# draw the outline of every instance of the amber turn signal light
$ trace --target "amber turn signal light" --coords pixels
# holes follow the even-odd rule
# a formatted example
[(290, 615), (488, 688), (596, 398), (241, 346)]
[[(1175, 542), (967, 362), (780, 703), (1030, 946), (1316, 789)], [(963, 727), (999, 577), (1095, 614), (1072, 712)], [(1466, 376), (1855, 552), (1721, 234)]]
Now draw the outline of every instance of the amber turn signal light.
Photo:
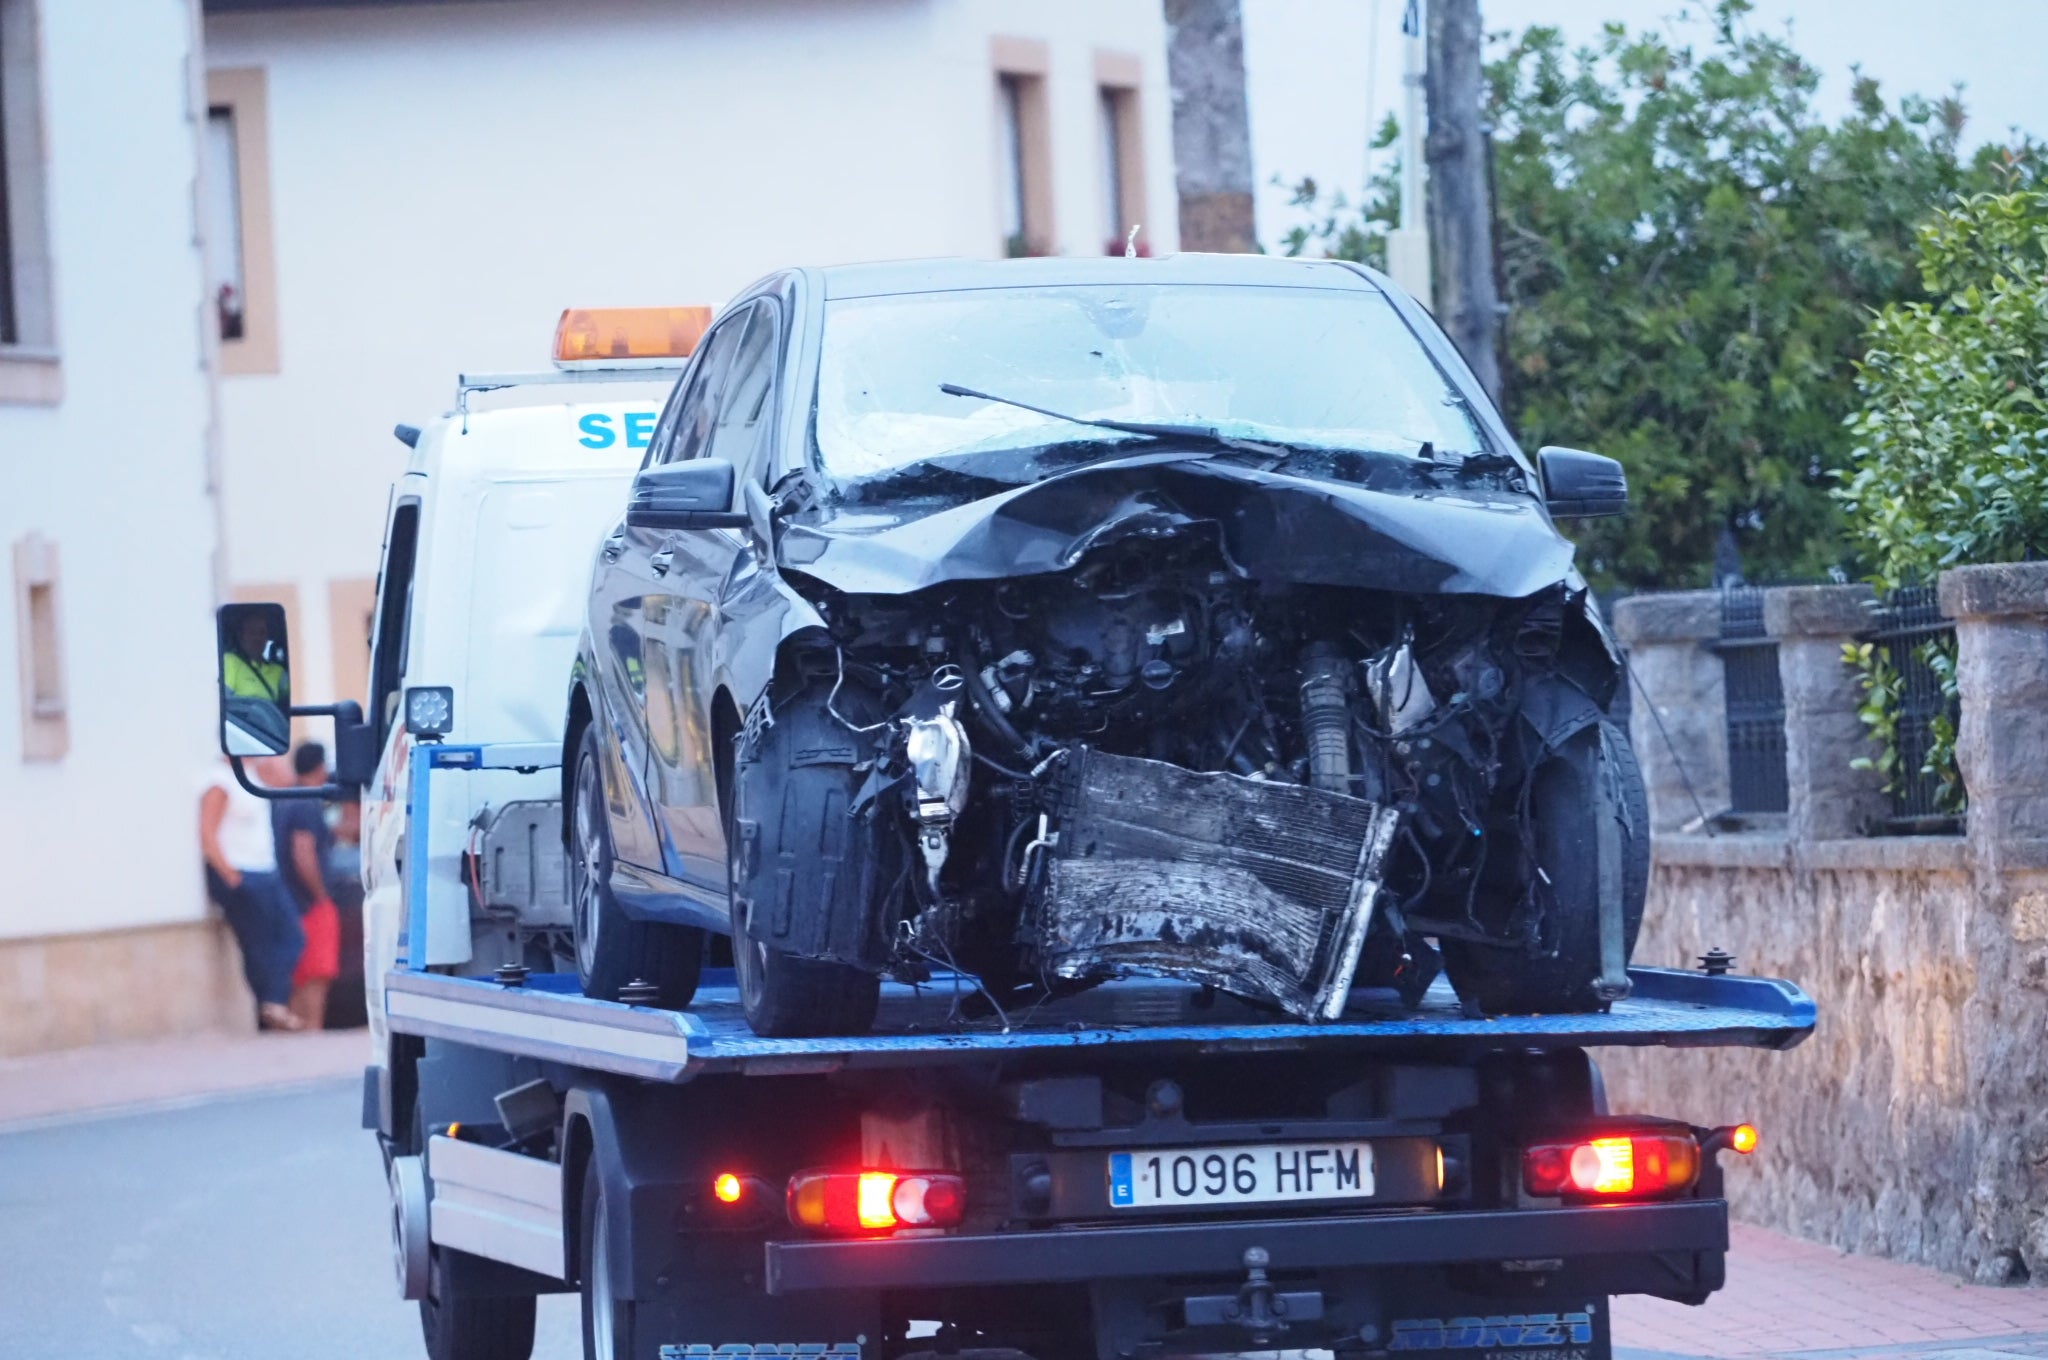
[(1690, 1133), (1663, 1131), (1651, 1133), (1619, 1134), (1574, 1141), (1536, 1144), (1523, 1153), (1523, 1185), (1531, 1196), (1595, 1198), (1658, 1197), (1692, 1188), (1700, 1175), (1701, 1153), (1698, 1141)]
[(791, 1177), (787, 1193), (790, 1220), (798, 1226), (831, 1232), (853, 1234), (883, 1232), (903, 1227), (952, 1227), (961, 1221), (965, 1203), (964, 1183), (958, 1175), (915, 1172), (814, 1170)]

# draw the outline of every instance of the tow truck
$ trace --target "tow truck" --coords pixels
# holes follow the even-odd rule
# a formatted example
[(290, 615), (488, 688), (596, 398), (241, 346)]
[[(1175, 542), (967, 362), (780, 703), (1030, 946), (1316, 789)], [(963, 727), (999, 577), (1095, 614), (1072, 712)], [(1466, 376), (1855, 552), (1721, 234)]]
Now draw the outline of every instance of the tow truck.
[[(606, 1001), (583, 996), (574, 968), (563, 863), (560, 704), (590, 552), (619, 510), (660, 391), (592, 402), (576, 384), (672, 384), (690, 345), (687, 317), (567, 313), (557, 359), (596, 342), (601, 362), (545, 374), (462, 378), (450, 415), (399, 436), (413, 447), (388, 516), (373, 643), (370, 715), (336, 704), (337, 795), (359, 789), (365, 802), (366, 950), (375, 1059), (364, 1074), (363, 1114), (387, 1165), (397, 1283), (419, 1305), (430, 1360), (526, 1360), (541, 1293), (580, 1292), (584, 1354), (596, 1360), (777, 1356), (883, 1357), (994, 1348), (1103, 1359), (1320, 1347), (1360, 1360), (1404, 1351), (1501, 1360), (1609, 1360), (1611, 1298), (1640, 1293), (1697, 1304), (1722, 1285), (1729, 1241), (1723, 1158), (1756, 1148), (1749, 1124), (1699, 1127), (1610, 1106), (1595, 1056), (1612, 1047), (1789, 1049), (1813, 1030), (1815, 1005), (1790, 981), (1637, 966), (1629, 994), (1600, 1014), (1479, 1016), (1440, 984), (1417, 1008), (1361, 988), (1337, 1021), (1311, 1024), (1190, 983), (1132, 978), (1012, 1014), (944, 971), (917, 987), (887, 984), (872, 1034), (764, 1039), (746, 1025), (722, 940), (688, 1009), (656, 1008), (651, 985)], [(262, 741), (230, 723), (223, 749), (257, 755)], [(283, 611), (265, 617), (284, 659)]]

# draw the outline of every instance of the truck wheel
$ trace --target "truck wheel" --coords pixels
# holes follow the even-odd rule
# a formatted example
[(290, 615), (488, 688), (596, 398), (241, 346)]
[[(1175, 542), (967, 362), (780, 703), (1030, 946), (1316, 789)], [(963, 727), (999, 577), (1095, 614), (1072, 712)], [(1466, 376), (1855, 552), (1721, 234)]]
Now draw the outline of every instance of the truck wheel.
[(446, 1251), (438, 1246), (430, 1249), (427, 1290), (419, 1305), (428, 1360), (530, 1360), (535, 1340), (537, 1297), (533, 1295), (483, 1296), (467, 1295), (452, 1286)]
[(613, 1000), (625, 984), (641, 979), (656, 986), (656, 1005), (672, 1009), (686, 1008), (695, 994), (701, 971), (705, 941), (703, 930), (669, 923), (637, 921), (626, 917), (609, 888), (614, 855), (607, 817), (599, 740), (594, 722), (583, 728), (572, 790), (570, 866), (573, 922), (578, 972), (585, 996)]
[(1600, 974), (1598, 812), (1602, 802), (1600, 781), (1611, 774), (1618, 808), (1623, 817), (1621, 874), (1625, 957), (1632, 955), (1642, 919), (1649, 875), (1649, 811), (1641, 772), (1625, 731), (1604, 721), (1573, 737), (1534, 773), (1530, 800), (1537, 862), (1550, 877), (1553, 920), (1545, 923), (1546, 939), (1555, 940), (1556, 952), (1548, 957), (1466, 941), (1441, 940), (1445, 969), (1457, 993), (1489, 1013), (1581, 1013), (1602, 1009), (1594, 988)]
[(585, 1164), (581, 1197), (578, 1256), (584, 1360), (633, 1360), (633, 1336), (636, 1320), (636, 1303), (622, 1294), (616, 1270), (624, 1264), (614, 1260), (609, 1233), (608, 1210), (594, 1155)]

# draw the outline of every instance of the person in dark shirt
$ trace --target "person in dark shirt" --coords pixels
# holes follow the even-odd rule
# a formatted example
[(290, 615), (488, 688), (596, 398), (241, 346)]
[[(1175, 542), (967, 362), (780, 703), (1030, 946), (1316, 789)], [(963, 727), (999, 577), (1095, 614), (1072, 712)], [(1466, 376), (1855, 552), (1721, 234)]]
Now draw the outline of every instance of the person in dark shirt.
[[(299, 912), (306, 942), (294, 972), (290, 1009), (309, 1030), (323, 1026), (329, 989), (339, 972), (340, 917), (327, 888), (326, 866), (334, 839), (321, 800), (291, 799), (272, 802), (271, 809), (279, 871)], [(323, 746), (308, 742), (297, 747), (291, 761), (297, 785), (316, 788), (329, 781)]]

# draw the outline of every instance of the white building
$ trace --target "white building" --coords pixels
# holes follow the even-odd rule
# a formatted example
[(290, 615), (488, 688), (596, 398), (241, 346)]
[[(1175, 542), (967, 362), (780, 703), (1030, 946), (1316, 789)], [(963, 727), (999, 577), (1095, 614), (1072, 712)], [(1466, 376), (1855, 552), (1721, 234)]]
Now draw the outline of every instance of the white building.
[(1164, 252), (1177, 244), (1161, 0), (486, 0), (370, 6), (207, 0), (206, 41), (215, 149), (236, 165), (215, 180), (214, 219), (235, 224), (238, 249), (215, 252), (216, 286), (229, 288), (221, 383), (227, 562), (235, 593), (284, 600), (295, 615), (296, 683), (308, 698), (361, 697), (365, 627), (386, 488), (402, 457), (390, 428), (447, 409), (456, 372), (544, 368), (555, 319), (567, 305), (721, 302), (756, 276), (783, 265), (937, 255), (1104, 252), (1138, 222), (1143, 248)]
[(307, 0), (0, 0), (0, 537), (6, 538), (15, 664), (0, 666), (0, 984), (0, 1055), (251, 1022), (235, 952), (204, 898), (196, 840), (197, 775), (214, 754), (210, 609), (222, 595), (283, 599), (292, 610), (295, 690), (306, 701), (361, 694), (363, 642), (385, 490), (401, 458), (390, 427), (444, 410), (457, 371), (541, 368), (555, 318), (566, 305), (719, 301), (772, 267), (874, 258), (1118, 250), (1133, 223), (1146, 251), (1177, 245), (1160, 0)]
[(196, 850), (197, 778), (213, 748), (211, 627), (217, 526), (211, 486), (212, 340), (201, 322), (204, 279), (195, 213), (201, 159), (197, 5), (180, 0), (0, 0), (0, 538), (8, 545), (5, 637), (14, 651), (0, 678), (0, 1055), (247, 1020), (222, 930), (208, 919)]

